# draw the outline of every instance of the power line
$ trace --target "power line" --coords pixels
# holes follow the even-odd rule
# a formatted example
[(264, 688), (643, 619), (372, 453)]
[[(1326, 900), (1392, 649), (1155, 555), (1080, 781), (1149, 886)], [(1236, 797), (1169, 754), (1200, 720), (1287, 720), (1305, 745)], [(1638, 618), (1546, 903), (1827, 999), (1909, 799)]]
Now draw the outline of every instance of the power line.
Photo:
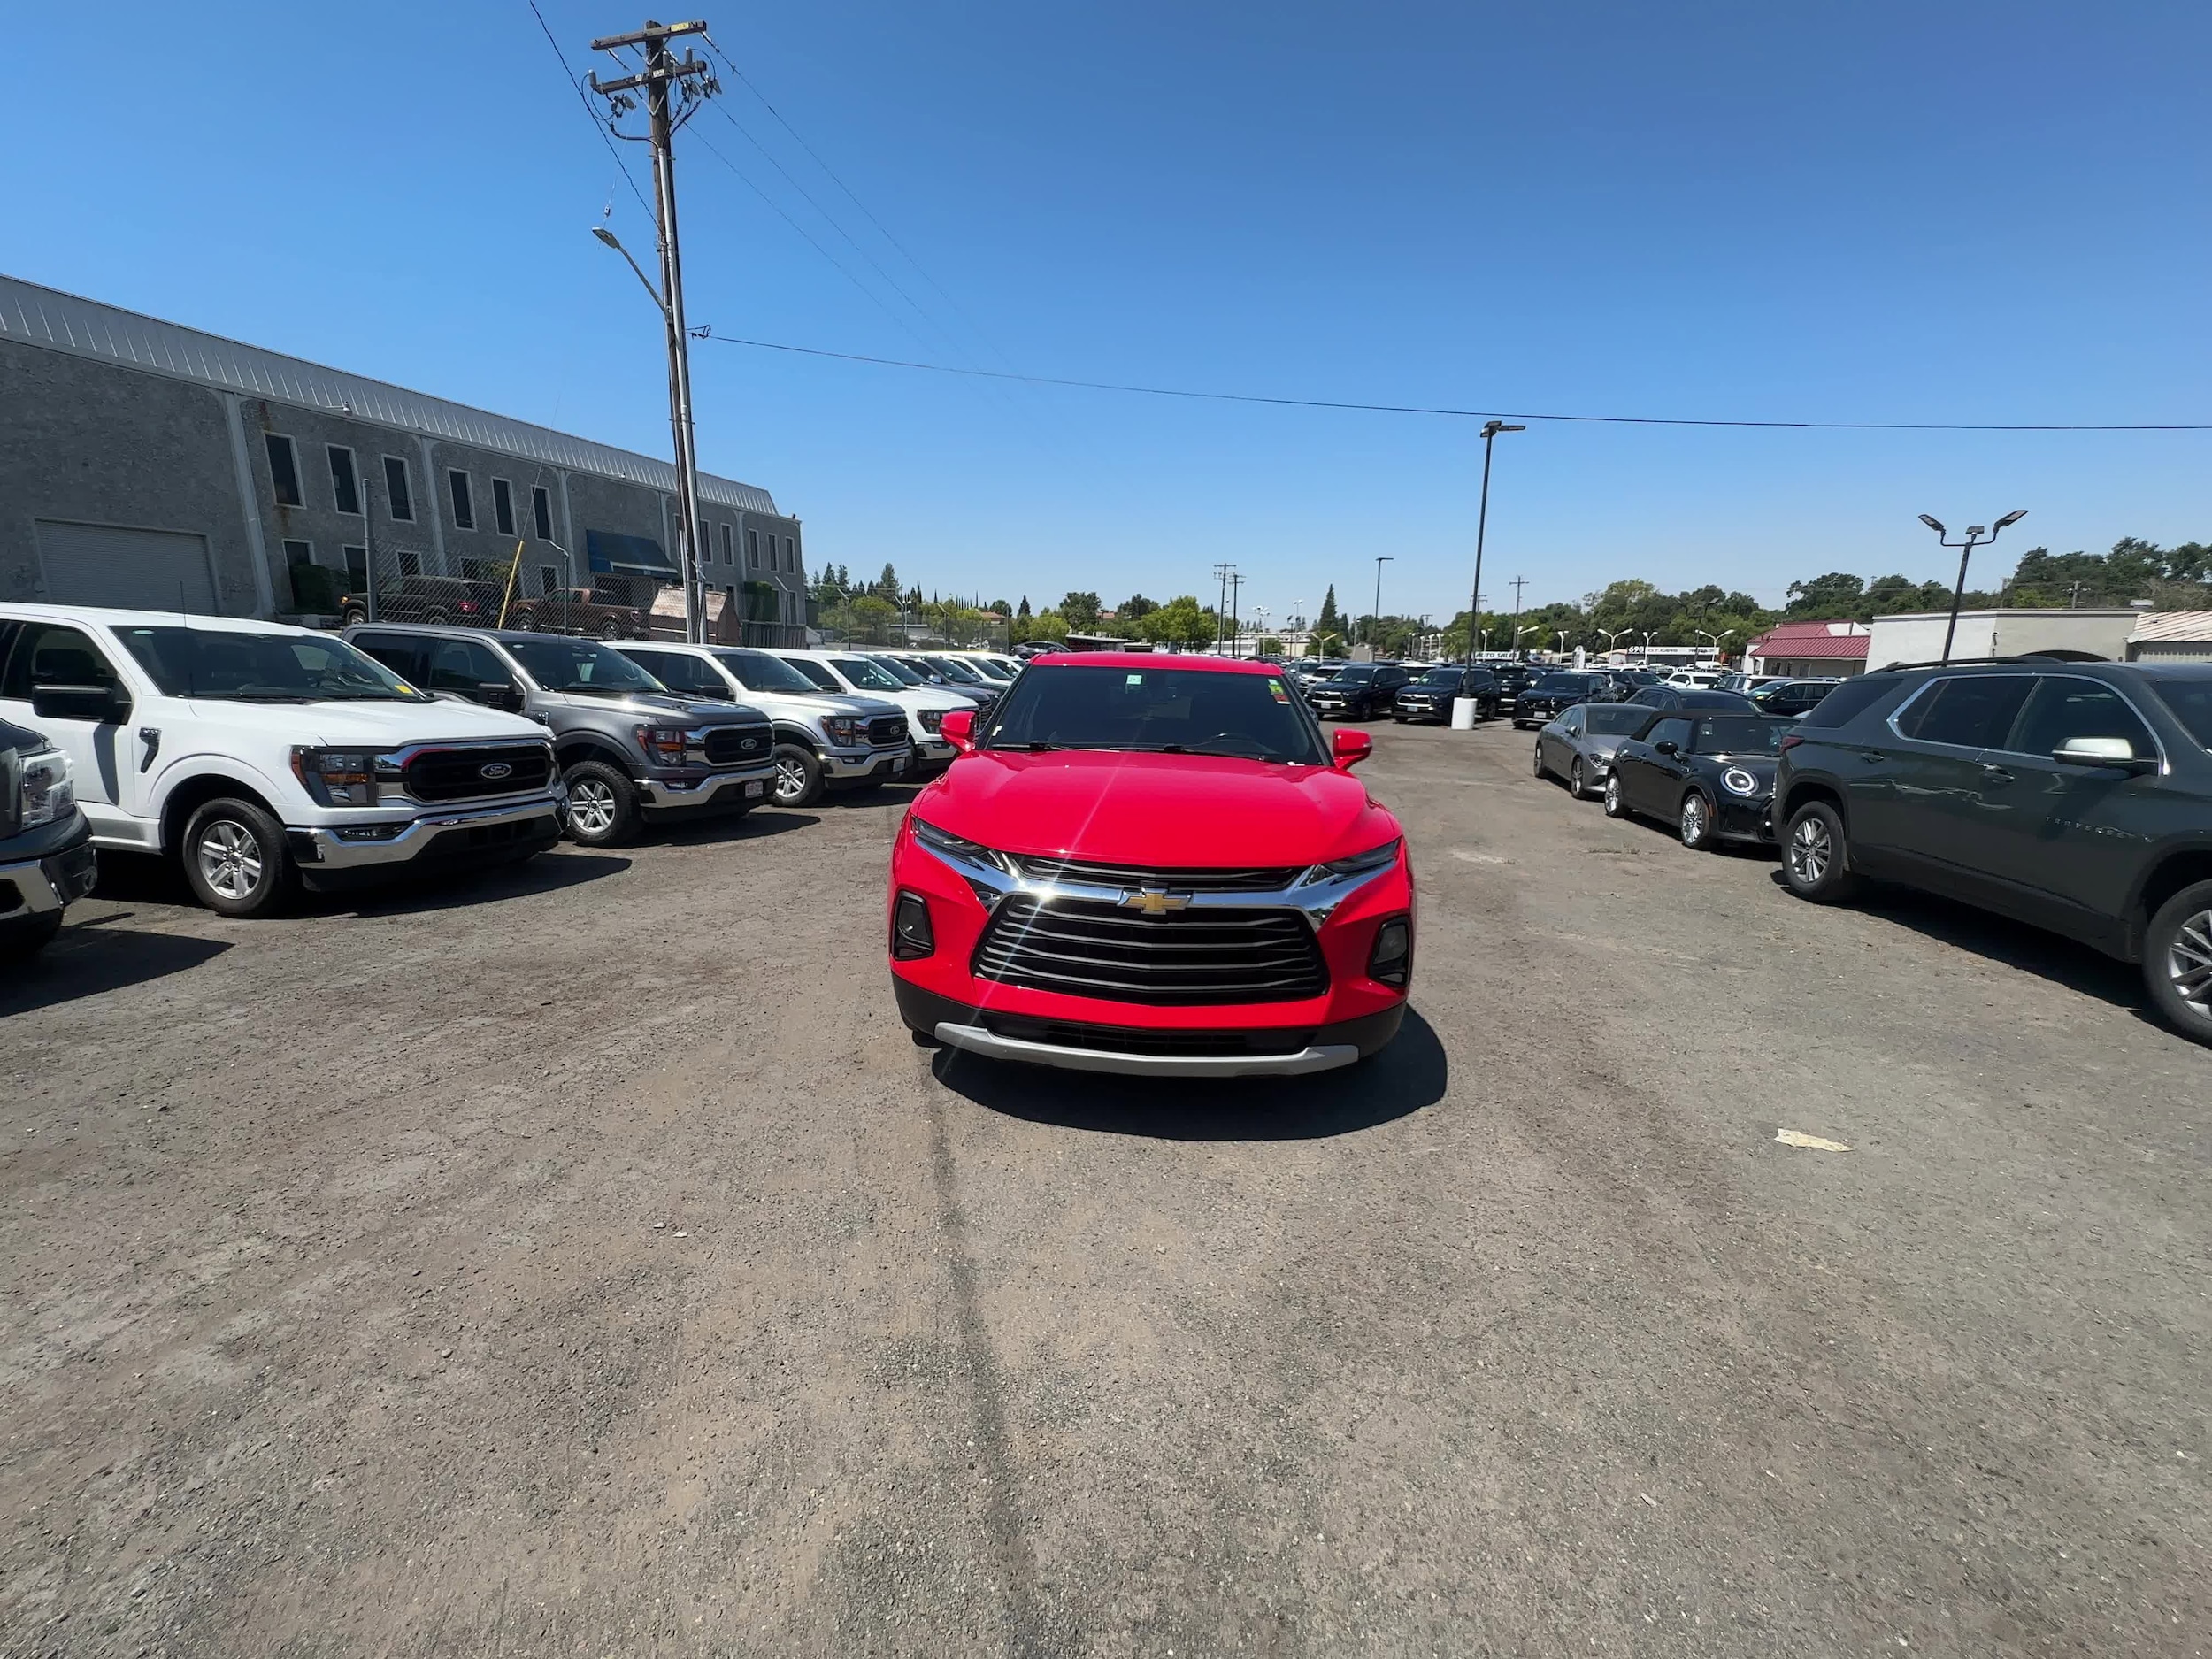
[(1426, 406), (1223, 392), (1049, 377), (883, 357), (703, 332), (714, 342), (786, 353), (945, 374), (1155, 396), (1289, 407), (1462, 419), (1503, 419), (1563, 423), (1752, 429), (1930, 432), (2047, 433), (2189, 433), (2212, 431), (2212, 423), (1963, 423), (1743, 419), (1617, 415)]
[(534, 0), (526, 0), (538, 24), (559, 60), (565, 77), (578, 95), (581, 106), (641, 207), (650, 216), (653, 210), (630, 172), (626, 160), (594, 110), (581, 81), (573, 70)]

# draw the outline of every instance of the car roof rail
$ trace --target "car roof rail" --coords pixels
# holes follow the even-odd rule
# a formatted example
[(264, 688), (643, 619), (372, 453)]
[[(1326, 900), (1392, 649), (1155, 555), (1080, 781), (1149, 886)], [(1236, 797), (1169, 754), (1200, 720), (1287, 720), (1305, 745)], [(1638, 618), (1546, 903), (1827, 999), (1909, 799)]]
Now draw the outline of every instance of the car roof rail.
[(2046, 651), (1948, 661), (1932, 660), (1890, 664), (1866, 672), (1871, 673), (1932, 669), (1960, 669), (1994, 665), (2015, 665), (2053, 663), (2096, 664), (2120, 666), (2131, 665), (2090, 652), (2055, 649)]

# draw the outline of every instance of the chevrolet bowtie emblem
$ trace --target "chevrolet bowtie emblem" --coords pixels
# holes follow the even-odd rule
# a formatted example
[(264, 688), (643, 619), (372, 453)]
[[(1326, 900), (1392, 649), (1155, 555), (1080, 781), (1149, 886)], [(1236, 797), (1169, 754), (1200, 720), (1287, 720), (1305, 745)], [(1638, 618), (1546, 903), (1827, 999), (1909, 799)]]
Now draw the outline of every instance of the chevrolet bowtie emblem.
[(1185, 893), (1176, 893), (1161, 890), (1141, 890), (1125, 894), (1120, 902), (1121, 908), (1139, 910), (1148, 916), (1156, 917), (1187, 908), (1191, 902), (1191, 895)]

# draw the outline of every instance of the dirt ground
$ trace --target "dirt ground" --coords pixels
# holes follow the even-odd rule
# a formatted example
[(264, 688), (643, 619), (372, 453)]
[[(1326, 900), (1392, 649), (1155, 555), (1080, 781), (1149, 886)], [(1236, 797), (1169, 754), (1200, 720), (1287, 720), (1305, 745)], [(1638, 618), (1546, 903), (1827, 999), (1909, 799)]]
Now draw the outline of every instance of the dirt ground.
[[(916, 1048), (893, 1015), (879, 931), (886, 848), (909, 791), (658, 838), (619, 853), (560, 852), (511, 874), (231, 924), (119, 859), (47, 956), (0, 992), (0, 1654), (126, 1654), (2183, 1655), (2212, 1642), (2212, 1254), (2207, 1249), (2212, 1059), (2153, 1021), (2130, 969), (1939, 901), (1893, 895), (1839, 911), (1791, 900), (1767, 857), (1699, 855), (1529, 778), (1527, 735), (1382, 727), (1368, 779), (1407, 821), (1423, 895), (1413, 1015), (1394, 1048), (1362, 1070), (1282, 1084), (1180, 1088), (1008, 1069)], [(1835, 1153), (1778, 1143), (1778, 1129), (1845, 1143)]]

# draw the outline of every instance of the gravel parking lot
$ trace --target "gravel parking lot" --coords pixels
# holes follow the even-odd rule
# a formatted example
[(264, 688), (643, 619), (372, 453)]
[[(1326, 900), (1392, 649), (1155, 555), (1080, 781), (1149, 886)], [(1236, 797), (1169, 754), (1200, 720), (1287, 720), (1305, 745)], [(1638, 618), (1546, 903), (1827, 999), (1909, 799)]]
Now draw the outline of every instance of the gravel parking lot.
[[(1183, 1089), (1002, 1069), (918, 1049), (893, 1016), (879, 933), (887, 844), (910, 791), (661, 837), (615, 854), (564, 850), (503, 877), (231, 924), (120, 862), (49, 955), (0, 989), (0, 1653), (1164, 1653), (2198, 1654), (2212, 1629), (2207, 1169), (2212, 1060), (2149, 1017), (2131, 970), (1939, 901), (1895, 895), (1849, 911), (1793, 902), (1760, 855), (1700, 855), (1529, 778), (1529, 734), (1380, 727), (1368, 779), (1408, 822), (1424, 893), (1413, 1018), (1369, 1067), (1286, 1084)], [(1781, 1145), (1778, 1129), (1846, 1144), (1847, 1152)]]

